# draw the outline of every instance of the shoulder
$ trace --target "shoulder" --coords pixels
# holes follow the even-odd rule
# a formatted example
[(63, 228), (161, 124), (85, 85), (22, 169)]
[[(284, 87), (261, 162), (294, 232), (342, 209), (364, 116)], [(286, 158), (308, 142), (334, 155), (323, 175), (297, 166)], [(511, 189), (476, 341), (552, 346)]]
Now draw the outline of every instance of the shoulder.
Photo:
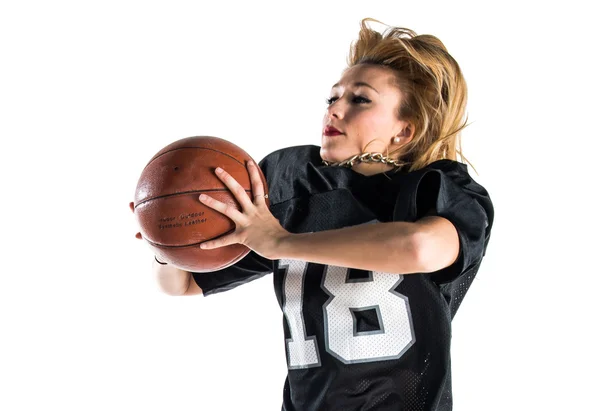
[(409, 187), (422, 190), (431, 189), (437, 191), (441, 189), (446, 191), (466, 194), (472, 197), (484, 199), (491, 201), (488, 191), (471, 176), (469, 172), (466, 164), (453, 160), (444, 159), (435, 161), (420, 169), (407, 173), (400, 174), (399, 178)]
[(483, 188), (472, 179), (470, 175), (466, 164), (454, 160), (442, 159), (433, 162), (418, 170), (406, 174), (410, 176), (414, 175), (415, 178), (419, 179), (425, 176), (429, 173), (433, 172), (446, 177), (460, 186), (467, 186), (473, 183), (483, 189)]
[(488, 190), (474, 179), (469, 172), (466, 164), (451, 160), (438, 160), (424, 168), (430, 172), (435, 172), (440, 173), (440, 189), (444, 191), (462, 193), (468, 196), (477, 202), (485, 211), (490, 221), (490, 226), (494, 214), (492, 201)]
[(274, 151), (263, 158), (259, 163), (267, 182), (269, 197), (272, 205), (276, 204), (312, 191), (318, 176), (310, 170), (315, 170), (322, 166), (322, 161), (320, 155), (320, 147), (312, 145), (303, 145), (284, 148)]
[(399, 200), (396, 206), (395, 214), (411, 220), (415, 220), (423, 216), (424, 206), (429, 205), (439, 207), (452, 207), (458, 210), (467, 210), (469, 204), (475, 204), (484, 211), (489, 227), (494, 219), (494, 209), (489, 192), (470, 175), (466, 164), (452, 160), (444, 159), (435, 161), (420, 169), (405, 173), (399, 172), (395, 178), (399, 193)]
[(452, 160), (438, 160), (418, 170), (398, 175), (400, 192), (394, 207), (394, 220), (413, 222), (430, 215), (442, 217), (452, 223), (458, 235), (459, 241), (459, 258), (451, 265), (431, 275), (434, 281), (443, 283), (452, 281), (480, 264), (485, 254), (490, 237), (494, 216), (494, 210), (490, 196), (486, 189), (472, 178), (465, 164)]
[(293, 168), (308, 163), (317, 164), (321, 163), (320, 153), (320, 149), (318, 146), (310, 145), (304, 145), (300, 146), (294, 146), (280, 149), (273, 152), (264, 157), (259, 163), (263, 170), (265, 169), (271, 170), (275, 168)]

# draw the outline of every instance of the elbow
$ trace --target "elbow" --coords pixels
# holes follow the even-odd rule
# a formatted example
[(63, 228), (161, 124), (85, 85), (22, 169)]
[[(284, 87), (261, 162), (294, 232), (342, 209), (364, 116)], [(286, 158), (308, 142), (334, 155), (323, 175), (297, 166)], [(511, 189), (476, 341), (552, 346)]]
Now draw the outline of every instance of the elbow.
[(428, 242), (425, 234), (421, 232), (415, 232), (410, 239), (410, 244), (408, 248), (410, 251), (410, 259), (413, 263), (412, 272), (419, 273), (426, 273), (430, 272), (432, 264), (430, 251), (427, 245)]
[(430, 264), (429, 257), (425, 246), (426, 240), (423, 233), (415, 229), (415, 226), (404, 225), (402, 232), (399, 237), (393, 238), (390, 237), (390, 242), (386, 243), (385, 249), (394, 250), (393, 257), (390, 261), (391, 266), (388, 268), (389, 272), (406, 274), (419, 273), (425, 273)]
[(423, 231), (416, 234), (413, 238), (413, 243), (412, 247), (415, 264), (421, 273), (432, 273), (443, 269), (453, 264), (457, 259), (459, 255), (459, 243), (458, 236), (455, 231), (455, 238), (449, 237), (443, 238), (431, 232)]

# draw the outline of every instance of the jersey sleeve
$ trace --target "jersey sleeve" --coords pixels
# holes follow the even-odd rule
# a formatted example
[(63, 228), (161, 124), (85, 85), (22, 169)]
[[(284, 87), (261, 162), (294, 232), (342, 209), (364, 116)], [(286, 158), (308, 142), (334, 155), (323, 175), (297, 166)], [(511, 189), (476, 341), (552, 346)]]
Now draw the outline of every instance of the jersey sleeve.
[(236, 263), (224, 269), (213, 272), (205, 273), (191, 273), (194, 280), (202, 290), (204, 296), (208, 296), (214, 294), (230, 290), (238, 286), (249, 282), (264, 276), (273, 272), (273, 261), (265, 258), (250, 250), (250, 253)]
[(449, 220), (457, 230), (460, 246), (459, 255), (456, 261), (448, 267), (430, 274), (433, 281), (441, 284), (451, 282), (468, 271), (475, 272), (485, 254), (490, 235), (493, 218), (493, 206), (487, 191), (471, 179), (464, 164), (448, 160), (444, 160), (436, 163), (431, 167), (407, 174), (394, 209), (394, 221), (415, 221), (427, 215), (435, 215), (443, 217)]
[[(262, 277), (273, 272), (273, 261), (263, 257), (251, 250), (249, 254), (235, 264), (224, 269), (213, 272), (205, 273), (192, 273), (194, 280), (202, 290), (205, 297), (214, 294), (230, 290), (238, 286)], [(271, 192), (272, 178), (273, 173), (269, 164), (269, 160), (275, 156), (271, 154), (259, 162), (259, 166), (262, 170), (267, 180), (268, 190), (270, 198), (272, 198)]]

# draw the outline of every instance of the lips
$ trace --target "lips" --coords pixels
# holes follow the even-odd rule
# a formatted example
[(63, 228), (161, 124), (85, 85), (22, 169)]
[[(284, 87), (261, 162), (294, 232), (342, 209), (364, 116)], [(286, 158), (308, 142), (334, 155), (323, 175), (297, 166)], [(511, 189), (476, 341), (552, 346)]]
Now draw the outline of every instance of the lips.
[(343, 133), (334, 127), (330, 126), (328, 126), (324, 129), (323, 134), (323, 135), (328, 136), (334, 136), (338, 135), (343, 134)]

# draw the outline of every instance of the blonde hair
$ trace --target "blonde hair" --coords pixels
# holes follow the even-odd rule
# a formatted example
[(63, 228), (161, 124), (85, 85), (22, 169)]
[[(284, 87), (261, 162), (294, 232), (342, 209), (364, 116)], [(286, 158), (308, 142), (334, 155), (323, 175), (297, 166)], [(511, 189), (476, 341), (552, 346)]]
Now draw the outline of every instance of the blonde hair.
[[(361, 27), (358, 40), (352, 43), (348, 57), (348, 68), (361, 64), (371, 64), (391, 68), (396, 74), (396, 80), (402, 96), (402, 103), (399, 108), (399, 118), (413, 124), (415, 129), (412, 140), (401, 148), (391, 151), (388, 155), (398, 154), (401, 170), (414, 171), (440, 159), (457, 160), (457, 153), (465, 160), (461, 148), (461, 131), (468, 125), (466, 116), (467, 86), (459, 65), (449, 53), (443, 43), (433, 35), (418, 35), (410, 29), (398, 27), (391, 27), (371, 18), (366, 18), (361, 21)], [(367, 27), (370, 20), (389, 27), (382, 34)]]

